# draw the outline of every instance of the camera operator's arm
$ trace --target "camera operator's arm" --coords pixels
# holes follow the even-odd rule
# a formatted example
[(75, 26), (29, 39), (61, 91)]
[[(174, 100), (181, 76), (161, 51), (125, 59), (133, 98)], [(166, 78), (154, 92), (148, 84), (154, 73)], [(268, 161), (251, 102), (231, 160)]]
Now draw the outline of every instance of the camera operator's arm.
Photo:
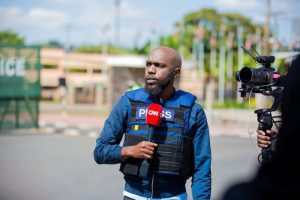
[(277, 133), (273, 130), (268, 130), (265, 132), (261, 130), (257, 130), (257, 139), (258, 147), (263, 148), (267, 148), (271, 143), (271, 136), (275, 136)]

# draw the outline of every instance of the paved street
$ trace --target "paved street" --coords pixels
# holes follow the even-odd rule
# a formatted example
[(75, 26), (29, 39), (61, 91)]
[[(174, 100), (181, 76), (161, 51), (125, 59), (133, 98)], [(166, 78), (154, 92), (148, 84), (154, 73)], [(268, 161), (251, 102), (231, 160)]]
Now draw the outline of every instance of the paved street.
[[(40, 106), (41, 113), (40, 114), (40, 127), (49, 133), (59, 132), (69, 135), (90, 135), (94, 137), (96, 136), (103, 125), (106, 118), (109, 113), (109, 109), (98, 106), (84, 105), (68, 106), (66, 110), (62, 110), (59, 104), (52, 104), (43, 102)], [(213, 111), (205, 110), (209, 124), (210, 132), (211, 136), (238, 136), (248, 138), (248, 131), (255, 131), (257, 128), (257, 118), (252, 108), (251, 110), (245, 109), (214, 109)]]
[[(38, 200), (42, 199), (49, 200), (116, 200), (121, 199), (123, 186), (124, 182), (122, 178), (122, 174), (118, 171), (118, 165), (98, 165), (94, 162), (92, 154), (95, 142), (95, 138), (84, 135), (73, 136), (55, 133), (49, 134), (42, 133), (32, 130), (20, 130), (12, 132), (7, 132), (2, 130), (0, 136), (0, 200)], [(224, 189), (230, 185), (236, 180), (245, 178), (252, 174), (258, 165), (257, 160), (257, 150), (249, 138), (245, 138), (228, 136), (211, 137), (213, 157), (212, 170), (213, 183), (212, 194), (213, 199), (217, 199)], [(192, 193), (188, 182), (188, 194)]]

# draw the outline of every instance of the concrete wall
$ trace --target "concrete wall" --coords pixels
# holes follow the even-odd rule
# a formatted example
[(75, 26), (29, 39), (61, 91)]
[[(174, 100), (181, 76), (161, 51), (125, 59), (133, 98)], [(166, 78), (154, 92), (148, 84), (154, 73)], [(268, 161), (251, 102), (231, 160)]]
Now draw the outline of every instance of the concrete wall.
[(131, 80), (135, 82), (140, 86), (143, 87), (144, 85), (144, 68), (139, 68), (115, 67), (111, 67), (109, 77), (110, 78), (108, 91), (109, 95), (110, 102), (108, 102), (111, 106), (115, 104), (118, 100), (127, 90), (129, 86), (127, 81)]

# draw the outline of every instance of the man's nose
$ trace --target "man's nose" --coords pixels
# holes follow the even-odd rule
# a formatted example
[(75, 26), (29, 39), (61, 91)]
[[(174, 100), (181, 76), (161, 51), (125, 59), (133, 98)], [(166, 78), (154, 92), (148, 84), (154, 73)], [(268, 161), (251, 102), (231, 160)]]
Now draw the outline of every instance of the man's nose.
[(154, 64), (151, 64), (150, 68), (149, 66), (148, 69), (148, 74), (155, 74), (156, 72), (156, 68)]

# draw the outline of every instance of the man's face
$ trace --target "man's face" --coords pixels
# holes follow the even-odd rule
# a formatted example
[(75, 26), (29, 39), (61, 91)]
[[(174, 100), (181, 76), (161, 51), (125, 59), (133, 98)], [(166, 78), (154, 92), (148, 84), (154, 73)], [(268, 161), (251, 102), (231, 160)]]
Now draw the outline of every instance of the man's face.
[(165, 89), (169, 86), (173, 87), (174, 79), (174, 68), (175, 68), (172, 63), (172, 58), (166, 53), (162, 50), (154, 50), (149, 56), (146, 62), (145, 75), (145, 86), (146, 90), (150, 92), (153, 95), (157, 95), (159, 94)]

